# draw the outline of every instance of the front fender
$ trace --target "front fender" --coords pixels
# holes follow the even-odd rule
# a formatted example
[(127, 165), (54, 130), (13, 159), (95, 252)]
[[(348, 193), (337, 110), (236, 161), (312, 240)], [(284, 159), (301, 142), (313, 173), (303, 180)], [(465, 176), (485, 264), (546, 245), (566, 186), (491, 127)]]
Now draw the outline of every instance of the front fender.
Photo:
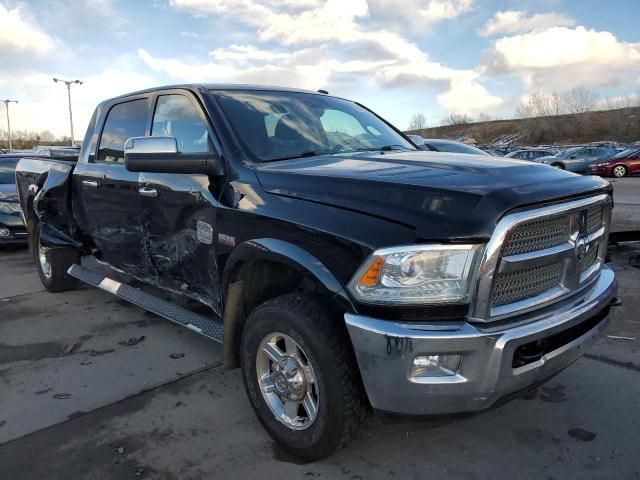
[(239, 266), (249, 262), (267, 260), (283, 264), (300, 271), (310, 274), (330, 293), (347, 302), (355, 312), (353, 304), (344, 290), (343, 286), (333, 274), (323, 263), (310, 253), (297, 245), (282, 240), (270, 238), (261, 238), (245, 242), (235, 248), (226, 262), (223, 274), (223, 291), (227, 291), (228, 286)]

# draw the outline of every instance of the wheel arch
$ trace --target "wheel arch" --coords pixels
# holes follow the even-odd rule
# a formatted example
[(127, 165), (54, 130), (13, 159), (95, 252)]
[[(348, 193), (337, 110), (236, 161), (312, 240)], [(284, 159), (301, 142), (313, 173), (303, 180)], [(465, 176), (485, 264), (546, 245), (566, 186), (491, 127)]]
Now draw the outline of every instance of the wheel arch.
[(318, 259), (308, 251), (287, 241), (269, 238), (261, 238), (248, 241), (236, 247), (226, 260), (222, 278), (222, 292), (224, 300), (224, 363), (226, 368), (236, 368), (239, 364), (239, 348), (241, 335), (246, 319), (257, 306), (272, 298), (298, 290), (314, 293), (327, 301), (327, 307), (340, 311), (355, 311), (355, 307), (346, 293), (342, 284), (330, 270)]

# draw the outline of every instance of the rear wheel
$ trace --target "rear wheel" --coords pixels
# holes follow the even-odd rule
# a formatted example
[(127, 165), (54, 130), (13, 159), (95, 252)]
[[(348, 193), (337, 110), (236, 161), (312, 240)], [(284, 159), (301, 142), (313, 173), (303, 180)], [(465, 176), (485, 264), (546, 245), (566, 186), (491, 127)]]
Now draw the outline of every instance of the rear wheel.
[(49, 292), (60, 292), (73, 289), (78, 285), (79, 281), (75, 278), (68, 275), (67, 271), (70, 266), (80, 261), (79, 253), (75, 249), (66, 247), (54, 248), (48, 248), (42, 245), (40, 236), (42, 228), (41, 223), (34, 227), (32, 242), (31, 240), (32, 249), (38, 273), (42, 283)]
[(627, 168), (623, 165), (618, 165), (613, 168), (612, 173), (614, 177), (621, 178), (627, 175)]
[(345, 330), (338, 327), (318, 300), (308, 294), (288, 294), (266, 302), (255, 309), (248, 319), (242, 335), (241, 365), (246, 389), (258, 418), (272, 437), (291, 453), (303, 459), (311, 461), (326, 457), (339, 447), (346, 445), (369, 417), (369, 408)]

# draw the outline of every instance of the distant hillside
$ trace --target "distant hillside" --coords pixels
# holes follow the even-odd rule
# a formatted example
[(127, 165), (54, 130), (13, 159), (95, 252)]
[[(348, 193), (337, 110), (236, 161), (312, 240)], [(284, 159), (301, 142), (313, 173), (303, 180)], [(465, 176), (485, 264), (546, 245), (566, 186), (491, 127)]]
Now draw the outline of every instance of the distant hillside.
[(575, 144), (602, 141), (634, 142), (640, 140), (640, 107), (589, 112), (585, 113), (509, 120), (499, 120), (458, 125), (441, 126), (405, 132), (420, 135), (426, 138), (439, 138), (474, 139), (478, 144), (509, 143), (525, 145), (552, 144)]

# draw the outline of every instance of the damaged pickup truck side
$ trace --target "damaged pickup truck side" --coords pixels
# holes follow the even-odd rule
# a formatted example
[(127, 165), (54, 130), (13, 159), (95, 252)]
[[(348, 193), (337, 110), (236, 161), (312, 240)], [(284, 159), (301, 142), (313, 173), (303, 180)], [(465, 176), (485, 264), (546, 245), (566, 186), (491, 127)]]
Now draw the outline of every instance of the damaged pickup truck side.
[[(289, 89), (226, 85), (184, 85), (137, 92), (100, 103), (91, 120), (77, 164), (43, 159), (23, 159), (17, 167), (17, 185), (38, 271), (47, 290), (58, 292), (73, 288), (80, 279), (222, 343), (226, 367), (241, 367), (248, 396), (260, 421), (273, 437), (296, 456), (318, 460), (349, 441), (372, 410), (405, 415), (430, 415), (483, 410), (551, 377), (576, 360), (604, 329), (616, 296), (616, 280), (605, 262), (612, 207), (612, 189), (605, 180), (577, 175), (531, 162), (418, 150), (401, 132), (360, 104), (325, 94)], [(91, 266), (91, 256), (110, 267), (106, 273)]]

